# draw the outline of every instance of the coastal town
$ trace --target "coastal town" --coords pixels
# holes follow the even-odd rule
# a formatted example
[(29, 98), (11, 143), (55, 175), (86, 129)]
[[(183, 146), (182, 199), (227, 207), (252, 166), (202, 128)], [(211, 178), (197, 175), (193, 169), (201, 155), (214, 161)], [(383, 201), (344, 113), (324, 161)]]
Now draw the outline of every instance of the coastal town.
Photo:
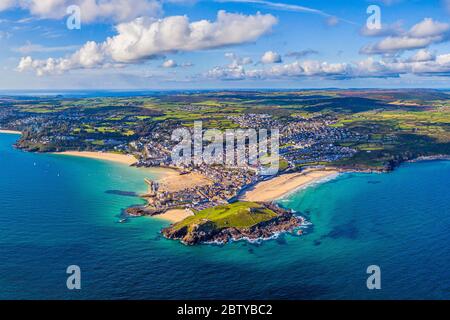
[[(114, 154), (118, 157), (128, 156), (125, 163), (138, 167), (163, 168), (176, 172), (171, 179), (154, 180), (144, 179), (149, 191), (141, 196), (147, 200), (147, 206), (127, 208), (129, 216), (161, 215), (174, 210), (183, 211), (180, 220), (206, 210), (244, 200), (264, 202), (275, 198), (259, 196), (270, 191), (257, 189), (268, 180), (273, 181), (272, 190), (278, 179), (284, 179), (292, 174), (301, 176), (290, 176), (290, 189), (299, 187), (311, 179), (310, 169), (325, 172), (312, 180), (325, 178), (344, 170), (390, 170), (401, 162), (420, 157), (449, 154), (449, 144), (440, 142), (450, 138), (448, 127), (446, 93), (423, 91), (421, 96), (423, 107), (406, 102), (398, 103), (399, 99), (410, 93), (399, 90), (384, 92), (383, 100), (378, 98), (380, 92), (350, 91), (336, 91), (285, 93), (284, 99), (272, 92), (228, 93), (228, 99), (221, 93), (166, 95), (134, 98), (87, 98), (71, 99), (55, 97), (36, 98), (22, 97), (0, 97), (0, 128), (21, 131), (22, 135), (16, 144), (17, 148), (33, 152), (78, 153), (91, 157), (96, 154)], [(194, 122), (203, 124), (200, 134), (203, 138), (210, 129), (223, 133), (232, 130), (264, 130), (279, 133), (277, 144), (277, 170), (270, 174), (263, 174), (264, 165), (261, 161), (237, 163), (234, 155), (221, 154), (219, 163), (195, 162), (175, 163), (172, 153), (178, 142), (173, 139), (173, 132), (181, 128), (194, 137)], [(244, 155), (249, 156), (252, 143), (248, 138), (244, 143)], [(434, 138), (437, 143), (427, 143), (422, 149), (415, 146)], [(436, 127), (436, 113), (444, 119)], [(209, 144), (202, 140), (200, 148), (205, 150)], [(267, 150), (258, 156), (269, 156)]]

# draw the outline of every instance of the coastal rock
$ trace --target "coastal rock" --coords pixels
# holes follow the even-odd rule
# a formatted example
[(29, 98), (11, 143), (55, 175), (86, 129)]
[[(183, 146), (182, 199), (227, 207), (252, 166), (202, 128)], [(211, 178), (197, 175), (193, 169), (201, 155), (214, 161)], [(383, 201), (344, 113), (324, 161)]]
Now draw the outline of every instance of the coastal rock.
[(152, 209), (148, 207), (140, 206), (136, 206), (138, 207), (131, 207), (126, 209), (125, 211), (127, 215), (134, 217), (148, 216), (152, 216), (157, 215), (161, 213), (161, 211)]

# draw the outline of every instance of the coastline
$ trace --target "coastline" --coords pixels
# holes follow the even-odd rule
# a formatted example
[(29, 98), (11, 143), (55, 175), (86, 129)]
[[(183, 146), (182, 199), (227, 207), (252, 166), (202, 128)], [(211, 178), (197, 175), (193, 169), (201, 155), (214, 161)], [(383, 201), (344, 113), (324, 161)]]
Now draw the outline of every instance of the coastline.
[(18, 135), (22, 135), (22, 132), (14, 130), (12, 130), (0, 129), (0, 134), (9, 134)]
[(294, 192), (299, 189), (307, 187), (311, 185), (331, 178), (338, 175), (341, 171), (337, 169), (333, 169), (307, 169), (301, 172), (283, 174), (266, 181), (262, 181), (246, 191), (239, 199), (243, 201), (260, 202), (270, 202), (278, 200)]
[[(164, 191), (175, 191), (194, 187), (198, 185), (213, 183), (209, 179), (197, 173), (192, 173), (181, 175), (179, 171), (170, 168), (155, 167), (146, 168), (160, 176), (155, 181), (159, 183)], [(137, 159), (131, 155), (119, 154), (108, 152), (71, 151), (67, 151), (63, 152), (52, 153), (56, 155), (79, 157), (94, 159), (113, 162), (131, 166), (137, 162)], [(153, 216), (153, 217), (165, 220), (174, 223), (181, 221), (194, 214), (190, 211), (182, 209), (171, 209), (161, 214)]]
[[(302, 188), (308, 187), (316, 183), (324, 182), (337, 176), (341, 171), (337, 169), (331, 168), (320, 169), (312, 168), (304, 171), (280, 175), (268, 180), (262, 181), (245, 191), (246, 192), (237, 199), (241, 201), (254, 202), (273, 202), (282, 198)], [(179, 222), (194, 214), (191, 211), (183, 209), (171, 209), (163, 213), (152, 217), (175, 223)], [(190, 183), (192, 187), (196, 184), (196, 179), (192, 179), (189, 175), (183, 176), (170, 174), (159, 181), (166, 181), (174, 184), (168, 189), (177, 189), (185, 183)], [(204, 178), (199, 177), (198, 181), (205, 182)]]
[(123, 164), (131, 166), (137, 162), (136, 158), (131, 155), (119, 154), (107, 152), (99, 152), (79, 151), (67, 151), (61, 152), (52, 153), (56, 155), (71, 156), (87, 158), (109, 161)]

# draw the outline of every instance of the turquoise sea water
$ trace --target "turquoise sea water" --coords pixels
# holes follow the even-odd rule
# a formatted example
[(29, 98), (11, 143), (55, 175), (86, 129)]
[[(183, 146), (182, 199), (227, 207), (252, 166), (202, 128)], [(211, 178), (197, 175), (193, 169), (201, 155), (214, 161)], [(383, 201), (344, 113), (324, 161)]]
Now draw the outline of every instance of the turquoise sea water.
[[(125, 207), (143, 202), (138, 198), (107, 192), (111, 190), (130, 191), (145, 191), (143, 178), (152, 176), (151, 172), (95, 160), (43, 154), (26, 153), (11, 148), (17, 136), (0, 134), (0, 299), (110, 299), (114, 298), (125, 299), (257, 299), (280, 298), (284, 299), (405, 298), (450, 298), (450, 162), (439, 161), (407, 164), (390, 174), (346, 174), (332, 181), (300, 191), (281, 202), (283, 206), (301, 211), (313, 224), (302, 237), (288, 235), (258, 245), (241, 242), (228, 245), (187, 247), (160, 237), (159, 230), (168, 223), (150, 218), (136, 218), (122, 224), (116, 222)], [(366, 288), (366, 268), (373, 264), (380, 265), (382, 274), (382, 290), (370, 291)], [(82, 288), (79, 292), (66, 289), (66, 267), (73, 264), (81, 266)]]

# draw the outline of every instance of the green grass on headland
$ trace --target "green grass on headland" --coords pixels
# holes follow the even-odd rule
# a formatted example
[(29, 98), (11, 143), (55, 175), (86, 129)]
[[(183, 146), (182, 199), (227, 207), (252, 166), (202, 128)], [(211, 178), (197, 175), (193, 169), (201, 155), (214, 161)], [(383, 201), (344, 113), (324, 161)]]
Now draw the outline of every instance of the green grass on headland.
[(193, 216), (187, 218), (173, 226), (176, 231), (186, 226), (189, 227), (204, 221), (206, 220), (212, 222), (216, 228), (220, 229), (229, 227), (242, 228), (249, 228), (261, 222), (270, 220), (276, 217), (276, 213), (260, 204), (252, 202), (238, 202), (230, 204), (206, 209), (199, 212)]

